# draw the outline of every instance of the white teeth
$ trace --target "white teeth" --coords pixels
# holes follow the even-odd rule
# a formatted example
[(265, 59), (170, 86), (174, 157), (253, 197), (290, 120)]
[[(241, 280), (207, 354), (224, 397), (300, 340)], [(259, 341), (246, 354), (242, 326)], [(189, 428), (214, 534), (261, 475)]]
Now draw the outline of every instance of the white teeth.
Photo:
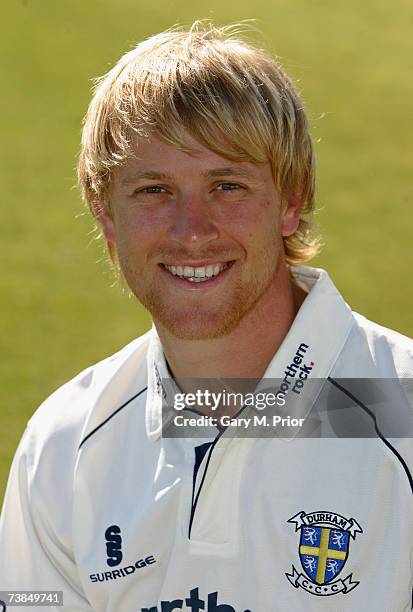
[(190, 266), (171, 266), (164, 264), (164, 267), (173, 274), (185, 278), (191, 282), (203, 282), (217, 275), (229, 266), (227, 263), (221, 264), (209, 265), (205, 267), (198, 267), (194, 268)]

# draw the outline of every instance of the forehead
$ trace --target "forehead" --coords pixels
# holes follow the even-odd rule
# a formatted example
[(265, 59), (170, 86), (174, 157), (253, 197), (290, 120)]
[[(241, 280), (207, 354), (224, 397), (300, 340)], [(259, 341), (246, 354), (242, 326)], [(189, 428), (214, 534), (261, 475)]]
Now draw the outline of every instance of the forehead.
[(187, 133), (183, 133), (181, 139), (182, 147), (167, 143), (155, 134), (151, 134), (146, 137), (135, 137), (132, 142), (132, 156), (127, 159), (125, 163), (114, 171), (114, 182), (123, 186), (135, 181), (139, 178), (156, 179), (161, 176), (172, 177), (183, 175), (187, 178), (194, 177), (195, 173), (205, 177), (232, 175), (251, 179), (271, 173), (270, 164), (257, 164), (250, 161), (240, 161), (219, 155), (196, 140)]

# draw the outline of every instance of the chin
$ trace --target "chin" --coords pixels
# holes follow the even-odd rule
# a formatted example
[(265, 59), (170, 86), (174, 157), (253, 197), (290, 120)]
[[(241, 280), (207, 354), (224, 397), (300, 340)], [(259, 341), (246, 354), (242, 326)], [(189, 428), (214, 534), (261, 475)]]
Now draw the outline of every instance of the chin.
[(252, 311), (271, 285), (272, 278), (268, 277), (266, 284), (262, 279), (256, 282), (240, 283), (236, 286), (231, 295), (217, 304), (211, 300), (189, 307), (188, 300), (182, 304), (182, 309), (177, 305), (182, 301), (163, 300), (158, 291), (154, 290), (142, 294), (134, 293), (151, 314), (154, 320), (158, 322), (172, 335), (178, 339), (187, 340), (214, 340), (228, 335), (236, 329), (244, 318)]
[(154, 319), (158, 321), (169, 333), (178, 339), (199, 341), (202, 340), (213, 340), (230, 334), (239, 324), (241, 318), (232, 316), (223, 316), (222, 312), (215, 316), (211, 316), (211, 313), (198, 314), (186, 313), (183, 317), (182, 313), (178, 316), (174, 316), (175, 313), (170, 311), (167, 313), (152, 313)]

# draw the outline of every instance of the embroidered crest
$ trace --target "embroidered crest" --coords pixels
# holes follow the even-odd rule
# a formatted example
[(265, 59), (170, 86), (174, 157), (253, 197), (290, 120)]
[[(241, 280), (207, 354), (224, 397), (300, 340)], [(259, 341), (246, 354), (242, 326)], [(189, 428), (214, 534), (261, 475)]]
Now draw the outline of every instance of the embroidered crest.
[(349, 556), (350, 541), (356, 539), (356, 534), (364, 531), (353, 517), (348, 519), (334, 512), (318, 511), (307, 514), (302, 510), (286, 522), (295, 524), (295, 532), (300, 531), (299, 556), (304, 573), (299, 573), (293, 565), (291, 574), (286, 573), (286, 577), (295, 588), (302, 588), (308, 592), (320, 596), (334, 595), (340, 593), (348, 593), (360, 583), (352, 580), (352, 573), (343, 579), (336, 579), (343, 569)]

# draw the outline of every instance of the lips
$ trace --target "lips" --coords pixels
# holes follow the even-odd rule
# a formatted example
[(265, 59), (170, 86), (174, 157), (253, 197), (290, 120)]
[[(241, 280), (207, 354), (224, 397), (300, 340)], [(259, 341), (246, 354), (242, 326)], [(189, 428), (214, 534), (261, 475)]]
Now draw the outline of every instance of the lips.
[(204, 282), (218, 275), (228, 267), (228, 262), (212, 264), (205, 266), (199, 266), (195, 267), (189, 266), (179, 266), (163, 264), (163, 267), (174, 275), (192, 282)]
[(160, 264), (163, 269), (178, 279), (182, 279), (186, 283), (207, 283), (209, 284), (231, 267), (234, 261), (228, 261), (226, 262), (218, 262), (201, 266), (178, 265)]

